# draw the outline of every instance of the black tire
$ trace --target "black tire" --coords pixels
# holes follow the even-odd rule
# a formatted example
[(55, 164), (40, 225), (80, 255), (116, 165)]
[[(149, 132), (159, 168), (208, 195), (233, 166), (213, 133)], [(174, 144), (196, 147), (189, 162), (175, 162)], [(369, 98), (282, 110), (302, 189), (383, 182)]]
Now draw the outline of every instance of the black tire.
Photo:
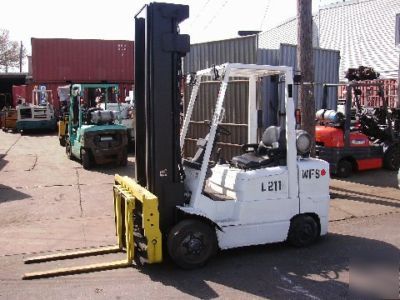
[(66, 141), (65, 136), (61, 137), (60, 136), (59, 141), (61, 146), (64, 147), (66, 146)]
[(390, 170), (398, 170), (400, 166), (400, 146), (396, 146), (392, 147), (387, 150), (384, 155), (383, 164), (384, 168)]
[(119, 165), (122, 166), (127, 166), (128, 162), (128, 158), (127, 149), (125, 146), (122, 151), (121, 160), (120, 158)]
[(90, 152), (84, 149), (81, 149), (81, 160), (83, 168), (87, 170), (91, 168), (92, 164), (90, 153)]
[(71, 144), (70, 144), (69, 140), (66, 140), (66, 144), (65, 148), (67, 156), (71, 161), (73, 159), (72, 152)]
[(173, 261), (180, 267), (184, 269), (192, 269), (200, 267), (206, 264), (209, 259), (216, 253), (217, 247), (217, 241), (215, 231), (213, 228), (206, 224), (197, 220), (191, 219), (186, 219), (174, 226), (169, 233), (167, 241), (168, 252)]
[(345, 178), (349, 177), (352, 173), (352, 171), (353, 167), (351, 162), (347, 160), (340, 160), (337, 166), (336, 176), (341, 178)]
[(300, 215), (295, 217), (291, 222), (287, 240), (292, 245), (296, 247), (304, 247), (308, 246), (314, 242), (318, 238), (319, 234), (318, 224), (316, 222), (311, 216), (307, 215)]

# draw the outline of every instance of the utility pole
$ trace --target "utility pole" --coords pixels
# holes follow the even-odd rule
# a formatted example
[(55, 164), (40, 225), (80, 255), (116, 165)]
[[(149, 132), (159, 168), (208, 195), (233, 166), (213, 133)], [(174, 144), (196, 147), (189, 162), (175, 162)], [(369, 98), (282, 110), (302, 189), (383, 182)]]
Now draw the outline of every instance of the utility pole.
[(313, 50), (312, 39), (313, 41), (312, 24), (312, 0), (297, 0), (297, 39), (298, 43), (297, 50), (297, 63), (298, 69), (301, 73), (301, 81), (299, 89), (298, 106), (301, 112), (301, 128), (306, 131), (311, 135), (313, 143), (311, 155), (315, 157), (315, 111), (314, 88), (310, 83), (314, 82)]
[(20, 73), (22, 73), (22, 67), (23, 51), (23, 44), (21, 40), (20, 44), (20, 48), (19, 59), (19, 65)]
[(398, 83), (397, 95), (396, 108), (400, 108), (400, 13), (399, 13), (397, 14), (396, 15), (395, 36), (395, 44), (399, 54), (399, 61), (398, 76), (397, 85)]

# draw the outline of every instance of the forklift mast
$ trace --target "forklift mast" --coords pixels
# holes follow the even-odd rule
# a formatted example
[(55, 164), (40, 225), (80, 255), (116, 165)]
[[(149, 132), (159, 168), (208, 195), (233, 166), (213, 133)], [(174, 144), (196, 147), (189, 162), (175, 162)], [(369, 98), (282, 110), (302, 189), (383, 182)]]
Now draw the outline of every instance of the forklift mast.
[(153, 3), (144, 6), (135, 17), (135, 88), (136, 110), (136, 164), (135, 175), (137, 183), (144, 187), (159, 198), (160, 228), (163, 233), (168, 232), (168, 228), (174, 224), (175, 216), (175, 207), (184, 203), (183, 171), (179, 139), (180, 133), (181, 91), (180, 87), (181, 63), (182, 59), (190, 49), (190, 39), (188, 35), (179, 34), (179, 23), (189, 17), (189, 6), (163, 3)]

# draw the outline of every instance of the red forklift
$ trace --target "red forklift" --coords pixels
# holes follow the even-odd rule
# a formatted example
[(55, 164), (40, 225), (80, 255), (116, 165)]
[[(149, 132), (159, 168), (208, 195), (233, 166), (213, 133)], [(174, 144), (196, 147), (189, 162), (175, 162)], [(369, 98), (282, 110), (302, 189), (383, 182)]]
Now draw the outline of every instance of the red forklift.
[[(324, 109), (319, 110), (316, 115), (316, 153), (318, 157), (329, 162), (332, 175), (343, 178), (349, 177), (355, 171), (360, 171), (374, 169), (378, 169), (383, 167), (389, 170), (398, 170), (400, 165), (400, 147), (399, 114), (396, 109), (388, 109), (387, 102), (384, 98), (383, 87), (381, 83), (363, 83), (354, 81), (347, 84), (324, 84), (324, 92), (323, 107), (326, 107), (326, 101), (328, 93), (328, 88), (338, 88), (338, 86), (346, 86), (346, 99), (341, 111), (340, 106), (337, 111)], [(366, 108), (361, 106), (360, 99), (362, 92), (360, 88), (364, 86), (376, 86), (378, 89), (378, 95), (381, 99), (383, 106), (378, 108)]]

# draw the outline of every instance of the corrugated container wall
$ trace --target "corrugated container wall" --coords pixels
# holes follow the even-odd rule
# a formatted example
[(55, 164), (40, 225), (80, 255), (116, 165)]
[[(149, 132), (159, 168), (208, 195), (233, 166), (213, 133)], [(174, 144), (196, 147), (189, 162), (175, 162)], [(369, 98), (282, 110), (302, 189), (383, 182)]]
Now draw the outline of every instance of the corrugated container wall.
[(67, 81), (88, 83), (93, 82), (133, 83), (134, 77), (134, 48), (133, 41), (117, 40), (89, 40), (67, 39), (42, 39), (32, 38), (32, 76), (35, 83), (65, 82)]
[[(256, 64), (257, 40), (257, 36), (251, 36), (226, 40), (191, 45), (190, 51), (185, 58), (184, 65), (185, 73), (195, 72), (202, 69), (228, 62), (245, 63)], [(221, 136), (217, 147), (220, 147), (222, 151), (222, 157), (229, 159), (234, 155), (239, 154), (241, 145), (247, 142), (247, 110), (248, 82), (238, 81), (228, 85), (224, 106), (226, 112), (226, 116), (223, 123), (232, 134), (229, 136)], [(211, 120), (213, 111), (219, 88), (219, 82), (209, 82), (201, 85), (198, 96), (198, 100), (195, 106), (187, 137), (185, 151), (185, 156), (193, 156), (196, 148), (196, 142), (198, 138), (203, 137), (207, 134), (208, 126), (204, 124), (204, 120)], [(185, 95), (185, 102), (187, 106), (191, 90), (186, 88)]]

